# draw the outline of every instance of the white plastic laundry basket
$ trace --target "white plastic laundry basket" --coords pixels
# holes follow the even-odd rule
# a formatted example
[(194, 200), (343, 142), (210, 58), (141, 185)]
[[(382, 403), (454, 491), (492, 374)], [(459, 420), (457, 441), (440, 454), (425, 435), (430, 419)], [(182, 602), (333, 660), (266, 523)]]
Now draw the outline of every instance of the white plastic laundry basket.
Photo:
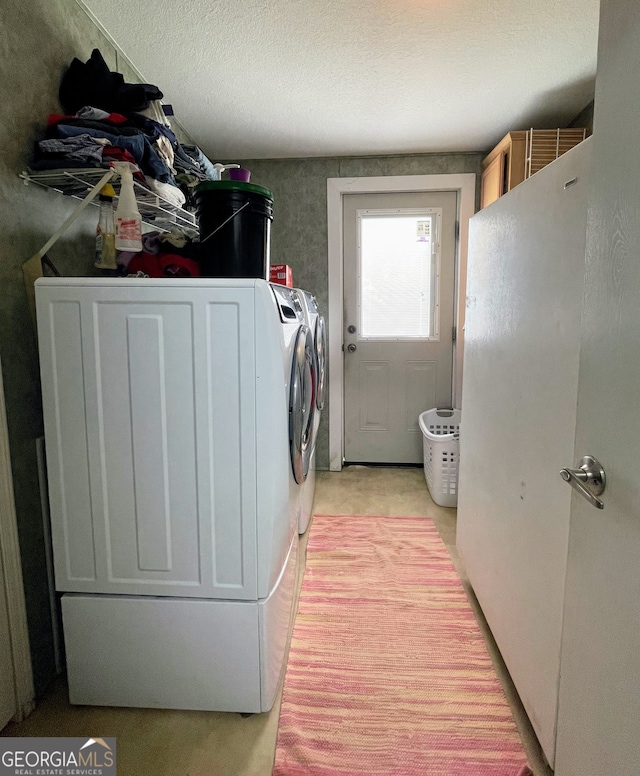
[(426, 482), (433, 501), (440, 506), (453, 507), (457, 506), (459, 456), (459, 430), (462, 412), (458, 409), (439, 409), (435, 408), (421, 413), (419, 417), (419, 425), (423, 435), (424, 470)]

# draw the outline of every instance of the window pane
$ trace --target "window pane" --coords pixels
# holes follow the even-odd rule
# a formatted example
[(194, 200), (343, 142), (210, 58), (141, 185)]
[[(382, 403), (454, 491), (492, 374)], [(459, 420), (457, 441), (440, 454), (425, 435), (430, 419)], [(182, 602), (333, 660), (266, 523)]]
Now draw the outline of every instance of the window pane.
[(419, 338), (434, 336), (435, 282), (435, 265), (432, 247), (434, 220), (432, 215), (363, 215), (361, 216), (360, 255), (360, 272), (361, 336), (387, 338)]

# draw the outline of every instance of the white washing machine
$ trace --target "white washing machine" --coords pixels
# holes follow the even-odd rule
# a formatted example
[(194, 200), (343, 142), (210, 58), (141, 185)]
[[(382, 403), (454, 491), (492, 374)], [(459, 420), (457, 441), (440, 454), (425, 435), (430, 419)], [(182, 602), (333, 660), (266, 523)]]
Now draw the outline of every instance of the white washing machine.
[(324, 402), (326, 374), (326, 356), (327, 350), (325, 321), (318, 309), (316, 298), (309, 292), (299, 289), (295, 289), (297, 297), (304, 312), (305, 318), (313, 339), (315, 388), (314, 389), (314, 411), (309, 472), (302, 489), (299, 523), (298, 529), (300, 534), (305, 533), (310, 523), (315, 491), (315, 450), (319, 425)]
[(71, 703), (82, 704), (257, 712), (271, 709), (283, 669), (294, 594), (300, 497), (311, 453), (313, 340), (294, 299), (258, 279), (130, 279), (46, 278), (36, 282), (38, 326), (56, 582), (62, 604)]
[[(312, 457), (315, 445), (316, 417), (317, 410), (316, 401), (317, 378), (315, 348), (313, 336), (307, 321), (306, 309), (296, 289), (292, 289), (278, 284), (271, 284), (283, 319), (295, 314), (298, 321), (303, 323), (298, 332), (296, 346), (293, 353), (294, 361), (291, 379), (289, 424), (289, 434), (292, 470), (295, 482), (299, 486), (297, 494), (298, 512), (300, 512), (303, 494), (306, 488), (311, 469)], [(299, 405), (302, 410), (295, 410)]]

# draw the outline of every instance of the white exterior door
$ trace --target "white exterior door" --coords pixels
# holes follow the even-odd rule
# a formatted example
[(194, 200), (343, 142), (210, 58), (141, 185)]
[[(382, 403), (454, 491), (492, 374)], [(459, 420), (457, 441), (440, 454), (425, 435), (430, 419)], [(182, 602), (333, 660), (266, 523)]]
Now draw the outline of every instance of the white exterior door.
[(17, 712), (14, 681), (14, 670), (10, 639), (3, 566), (0, 552), (0, 730), (4, 727)]
[(418, 415), (429, 407), (451, 407), (455, 269), (455, 231), (457, 196), (455, 192), (356, 194), (343, 197), (344, 255), (344, 459), (351, 463), (422, 463), (422, 440), (418, 425)]
[(640, 101), (636, 75), (640, 70), (640, 4), (635, 0), (603, 0), (601, 7), (598, 71), (596, 87), (592, 183), (588, 223), (575, 459), (564, 464), (572, 468), (585, 453), (595, 456), (605, 468), (607, 479), (603, 510), (596, 509), (574, 491), (572, 498), (561, 667), (556, 766), (556, 776), (636, 776), (640, 771), (640, 346), (640, 187), (640, 158), (632, 150), (636, 145)]

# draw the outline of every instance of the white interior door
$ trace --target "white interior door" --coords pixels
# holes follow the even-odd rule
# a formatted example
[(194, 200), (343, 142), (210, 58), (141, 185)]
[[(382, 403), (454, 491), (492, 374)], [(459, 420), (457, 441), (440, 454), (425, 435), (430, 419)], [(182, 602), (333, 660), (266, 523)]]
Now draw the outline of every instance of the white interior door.
[(2, 561), (2, 555), (0, 552), (0, 730), (6, 725), (16, 713), (17, 709), (14, 680), (14, 669), (10, 639), (3, 566)]
[(457, 545), (472, 585), (547, 758), (553, 766), (565, 577), (571, 494), (557, 473), (573, 455), (581, 326), (581, 313), (591, 146), (589, 139), (471, 218), (461, 439), (460, 478), (457, 523)]
[(596, 509), (575, 492), (572, 496), (561, 669), (556, 766), (556, 776), (636, 776), (640, 771), (640, 419), (640, 262), (638, 252), (640, 241), (639, 193), (640, 157), (631, 150), (638, 135), (640, 100), (636, 74), (640, 71), (640, 4), (635, 0), (602, 0), (595, 108), (592, 184), (589, 210), (575, 456), (566, 466), (575, 468), (577, 459), (586, 454), (595, 456), (604, 467), (607, 478), (603, 510)]
[(422, 463), (422, 440), (418, 425), (419, 413), (429, 408), (451, 406), (455, 269), (455, 229), (457, 198), (455, 191), (422, 193), (361, 194), (345, 195), (343, 199), (344, 250), (344, 457), (347, 462), (376, 463)]

